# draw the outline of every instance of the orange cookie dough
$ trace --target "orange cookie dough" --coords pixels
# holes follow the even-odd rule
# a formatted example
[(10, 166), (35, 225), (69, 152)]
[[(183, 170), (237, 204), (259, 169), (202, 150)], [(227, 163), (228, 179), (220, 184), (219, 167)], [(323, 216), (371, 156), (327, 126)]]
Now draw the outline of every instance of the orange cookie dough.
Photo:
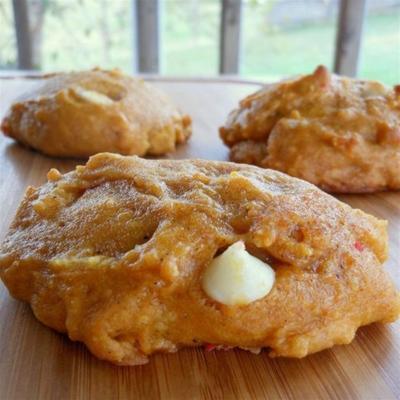
[(372, 192), (391, 189), (400, 189), (400, 86), (391, 89), (378, 82), (357, 80), (330, 74), (325, 67), (319, 66), (312, 75), (303, 76), (268, 86), (242, 100), (238, 109), (232, 111), (224, 127), (220, 127), (220, 134), (225, 144), (231, 148), (230, 156), (233, 161), (252, 164), (285, 172), (293, 176), (302, 178), (330, 192), (347, 193)]
[(159, 155), (174, 151), (177, 144), (185, 142), (191, 134), (191, 120), (189, 116), (182, 114), (167, 96), (153, 86), (139, 79), (128, 76), (117, 70), (106, 71), (95, 69), (90, 71), (52, 74), (39, 79), (35, 88), (18, 99), (12, 106), (2, 123), (1, 128), (5, 135), (50, 156), (82, 158), (105, 151), (131, 155)]
[[(388, 322), (395, 320), (400, 313), (400, 298), (382, 264), (387, 257), (386, 222), (352, 208), (309, 184), (276, 171), (224, 162), (193, 160), (176, 161), (168, 160), (155, 161), (109, 154), (98, 154), (72, 172), (62, 175), (56, 170), (49, 171), (48, 182), (38, 189), (29, 187), (0, 251), (0, 275), (12, 296), (30, 303), (36, 317), (45, 324), (61, 332), (66, 332), (71, 339), (84, 342), (97, 357), (122, 365), (134, 365), (147, 362), (150, 354), (157, 352), (174, 352), (185, 346), (238, 347), (254, 350), (266, 346), (272, 356), (302, 357), (334, 345), (352, 342), (358, 327), (375, 321)], [(255, 286), (250, 277), (264, 276), (266, 285), (261, 291), (257, 286), (248, 298), (236, 299), (214, 277), (249, 267), (253, 271), (245, 277), (247, 286)], [(237, 280), (235, 285), (247, 295), (246, 288)], [(220, 300), (215, 299), (214, 292), (220, 295)]]

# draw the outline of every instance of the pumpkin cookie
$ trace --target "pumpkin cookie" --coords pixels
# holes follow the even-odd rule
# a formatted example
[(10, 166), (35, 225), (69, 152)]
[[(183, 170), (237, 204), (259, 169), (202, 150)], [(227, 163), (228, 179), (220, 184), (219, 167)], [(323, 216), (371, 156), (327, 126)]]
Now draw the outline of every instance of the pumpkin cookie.
[(372, 192), (400, 188), (400, 86), (391, 89), (378, 82), (357, 80), (330, 74), (325, 67), (319, 66), (313, 74), (266, 86), (258, 92), (242, 100), (238, 109), (231, 112), (224, 127), (220, 128), (221, 139), (231, 148), (230, 157), (235, 162), (255, 164), (263, 167), (276, 169), (306, 180), (329, 192), (348, 193)]
[(12, 106), (2, 123), (1, 128), (6, 135), (45, 154), (52, 156), (81, 158), (105, 151), (131, 155), (160, 155), (174, 151), (177, 144), (185, 142), (191, 134), (191, 120), (189, 116), (182, 114), (165, 94), (142, 80), (131, 77), (117, 70), (106, 71), (95, 69), (90, 71), (52, 74), (39, 79), (35, 88), (18, 99)]
[(375, 321), (388, 322), (395, 320), (400, 313), (400, 298), (382, 264), (387, 257), (386, 222), (346, 205), (308, 183), (275, 171), (231, 163), (196, 160), (151, 160), (108, 154), (98, 154), (72, 172), (62, 175), (56, 170), (49, 171), (48, 182), (38, 189), (29, 188), (0, 250), (0, 275), (13, 296), (30, 303), (36, 317), (45, 324), (85, 344), (98, 357), (117, 364), (132, 365), (146, 363), (150, 354), (157, 352), (174, 352), (183, 347), (205, 345), (206, 349), (240, 347), (254, 351), (266, 347), (272, 356), (300, 357), (332, 346), (351, 342), (358, 327)]

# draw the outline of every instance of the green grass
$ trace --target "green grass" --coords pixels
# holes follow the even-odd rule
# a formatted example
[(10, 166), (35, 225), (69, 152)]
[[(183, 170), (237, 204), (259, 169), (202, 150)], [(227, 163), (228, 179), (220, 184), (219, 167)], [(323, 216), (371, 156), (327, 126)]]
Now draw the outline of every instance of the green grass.
[(188, 1), (164, 2), (163, 18), (162, 43), (163, 50), (162, 61), (163, 73), (174, 75), (213, 75), (217, 73), (218, 69), (218, 54), (219, 20), (220, 6), (218, 1), (203, 1), (200, 6), (193, 8), (192, 3)]
[[(290, 29), (286, 29), (264, 26), (262, 14), (258, 13), (257, 9), (253, 10), (246, 9), (243, 27), (243, 37), (241, 73), (244, 77), (268, 80), (278, 79), (288, 75), (311, 72), (319, 64), (324, 64), (331, 68), (333, 66), (336, 30), (336, 21), (327, 21), (323, 24), (309, 24)], [(400, 83), (400, 14), (399, 10), (389, 15), (374, 15), (367, 18), (359, 71), (359, 76), (368, 79), (377, 79), (389, 84)], [(165, 47), (164, 56), (164, 73), (178, 75), (215, 74), (218, 67), (218, 20), (210, 18), (209, 23), (213, 28), (199, 38), (190, 35), (190, 31), (180, 32), (167, 30), (164, 43)]]
[(261, 30), (262, 22), (256, 20), (261, 18), (249, 9), (248, 18), (245, 18), (243, 36), (243, 52), (242, 73), (246, 76), (264, 78), (278, 78), (283, 76), (311, 72), (319, 64), (324, 64), (331, 67), (333, 63), (335, 35), (335, 24), (333, 20), (322, 24), (310, 24), (299, 26), (295, 28), (284, 28), (268, 26)]
[[(87, 0), (76, 2), (67, 2), (63, 0), (52, 0), (46, 13), (43, 33), (42, 70), (47, 71), (90, 68), (95, 65), (106, 67), (120, 67), (128, 72), (132, 71), (131, 0)], [(336, 29), (336, 23), (334, 19), (319, 23), (309, 23), (298, 27), (273, 26), (268, 23), (268, 14), (273, 3), (247, 0), (244, 4), (241, 75), (247, 78), (273, 80), (289, 75), (310, 72), (319, 64), (324, 64), (331, 68), (333, 64)], [(187, 0), (162, 1), (162, 74), (177, 75), (217, 75), (218, 69), (220, 0), (191, 1)], [(388, 84), (400, 83), (400, 7), (384, 15), (369, 15), (366, 22), (359, 74), (363, 78), (380, 80)], [(13, 68), (16, 64), (16, 55), (11, 0), (0, 0), (0, 23), (2, 30), (0, 37), (0, 68)], [(102, 29), (109, 32), (109, 51), (105, 51)]]
[(375, 16), (367, 18), (363, 47), (361, 55), (360, 76), (370, 79), (377, 79), (389, 84), (396, 84), (400, 83), (400, 10), (390, 15)]

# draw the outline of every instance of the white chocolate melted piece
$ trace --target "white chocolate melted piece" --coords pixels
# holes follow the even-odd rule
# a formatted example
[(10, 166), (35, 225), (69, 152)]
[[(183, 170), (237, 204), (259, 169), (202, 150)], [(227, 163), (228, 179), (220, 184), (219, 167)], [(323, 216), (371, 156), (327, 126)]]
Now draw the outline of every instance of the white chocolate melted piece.
[(389, 89), (384, 85), (379, 82), (371, 81), (367, 82), (366, 81), (362, 87), (362, 93), (363, 97), (367, 98), (381, 96), (385, 96), (389, 91)]
[(110, 98), (103, 94), (96, 91), (84, 89), (78, 86), (79, 87), (74, 88), (75, 93), (82, 99), (86, 101), (100, 105), (112, 105), (114, 101), (110, 99)]
[(262, 298), (270, 292), (275, 282), (275, 273), (271, 266), (248, 253), (243, 242), (240, 241), (233, 244), (211, 262), (204, 274), (202, 282), (202, 286), (207, 295), (214, 300), (226, 305), (245, 305)]

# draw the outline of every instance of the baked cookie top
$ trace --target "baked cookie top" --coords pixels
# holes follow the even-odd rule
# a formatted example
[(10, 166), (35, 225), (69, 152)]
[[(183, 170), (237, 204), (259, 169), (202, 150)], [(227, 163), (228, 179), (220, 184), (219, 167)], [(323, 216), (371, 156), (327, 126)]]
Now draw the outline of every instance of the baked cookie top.
[(299, 77), (267, 86), (241, 101), (239, 107), (231, 112), (224, 127), (220, 127), (220, 134), (225, 144), (231, 148), (230, 156), (233, 161), (254, 164), (264, 167), (276, 169), (309, 181), (328, 191), (335, 192), (370, 192), (400, 188), (400, 86), (389, 88), (378, 82), (352, 79), (331, 74), (325, 67), (319, 66), (313, 74)]
[[(49, 181), (38, 189), (29, 188), (0, 250), (0, 275), (13, 296), (29, 302), (37, 318), (45, 324), (68, 334), (71, 339), (83, 341), (96, 356), (120, 364), (140, 364), (153, 352), (173, 352), (182, 347), (209, 344), (219, 347), (270, 348), (270, 355), (298, 357), (353, 340), (357, 327), (376, 321), (388, 322), (395, 319), (400, 311), (400, 298), (382, 265), (387, 256), (386, 222), (352, 208), (309, 184), (276, 171), (232, 163), (196, 160), (151, 160), (100, 153), (89, 159), (88, 163), (63, 176), (54, 169), (47, 174)], [(250, 297), (233, 300), (229, 288), (243, 288), (243, 281), (253, 287)], [(233, 286), (223, 287), (216, 280), (222, 272)], [(251, 268), (253, 272), (243, 274), (243, 268)], [(267, 280), (268, 287), (255, 287)]]
[(191, 120), (189, 116), (181, 113), (168, 96), (153, 86), (140, 79), (129, 76), (118, 70), (107, 71), (96, 69), (90, 71), (50, 74), (38, 79), (36, 87), (19, 98), (12, 106), (2, 123), (1, 128), (5, 135), (48, 155), (62, 157), (87, 157), (96, 153), (106, 151), (124, 154), (147, 155), (161, 155), (175, 150), (176, 145), (187, 140), (191, 132)]

